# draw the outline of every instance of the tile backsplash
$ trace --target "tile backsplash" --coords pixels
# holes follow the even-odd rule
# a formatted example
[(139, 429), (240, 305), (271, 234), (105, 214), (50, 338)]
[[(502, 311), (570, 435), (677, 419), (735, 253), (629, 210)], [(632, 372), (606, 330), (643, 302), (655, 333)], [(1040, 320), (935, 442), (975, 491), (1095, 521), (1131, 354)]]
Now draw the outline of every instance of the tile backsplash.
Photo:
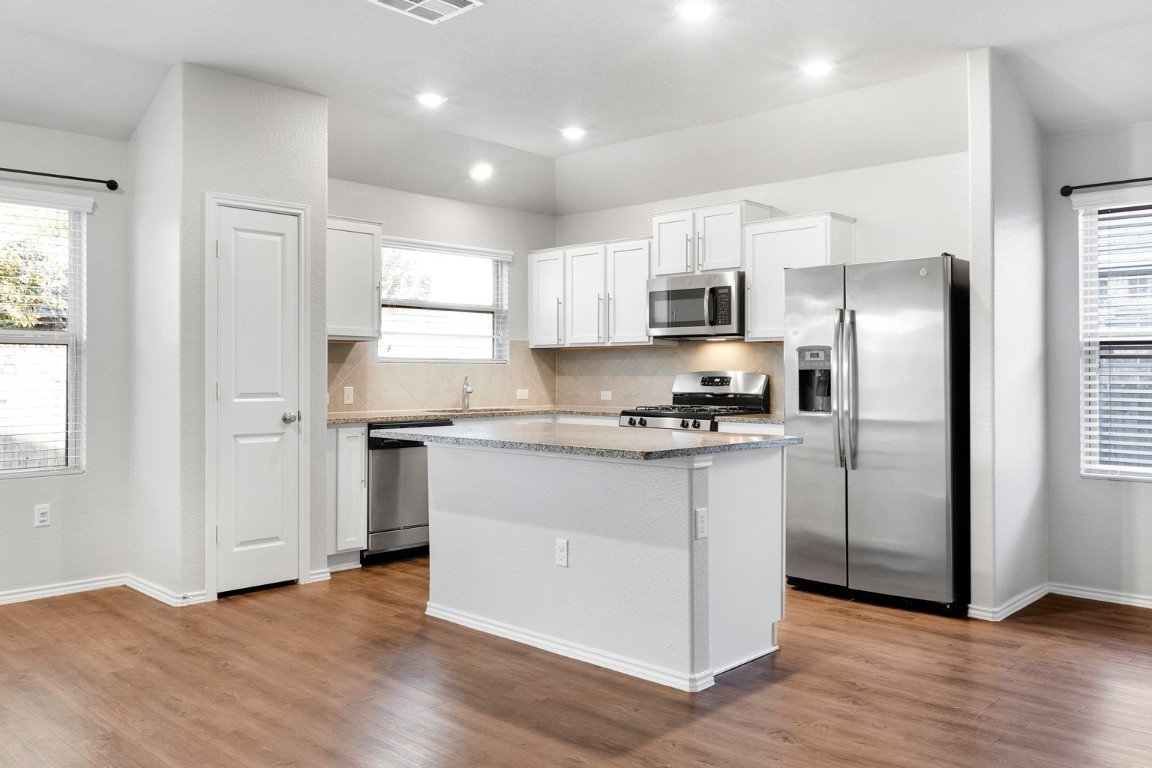
[[(770, 406), (774, 412), (781, 410), (784, 395), (783, 348), (781, 343), (734, 342), (681, 342), (677, 345), (665, 346), (598, 349), (561, 349), (556, 351), (556, 403), (564, 405), (610, 405), (624, 408), (644, 404), (660, 404), (670, 402), (673, 379), (678, 373), (702, 370), (739, 370), (764, 373), (769, 376)], [(611, 391), (611, 400), (601, 400), (601, 391)]]
[[(583, 349), (530, 349), (526, 340), (511, 340), (509, 364), (377, 363), (375, 342), (328, 344), (328, 380), (329, 412), (458, 408), (463, 378), (467, 375), (474, 390), (470, 400), (473, 407), (580, 405), (624, 407), (669, 402), (673, 378), (677, 373), (700, 370), (742, 370), (765, 373), (770, 376), (770, 404), (773, 411), (781, 411), (784, 391), (782, 343), (711, 342), (684, 342), (669, 346)], [(344, 405), (342, 393), (345, 386), (354, 387), (354, 404)], [(528, 400), (515, 400), (518, 388), (530, 391)], [(600, 400), (602, 391), (611, 392), (611, 400)]]
[[(556, 388), (555, 351), (548, 349), (529, 349), (527, 340), (510, 340), (509, 364), (459, 363), (382, 363), (377, 361), (376, 342), (328, 343), (328, 413), (364, 411), (460, 408), (463, 378), (467, 376), (474, 391), (470, 397), (472, 407), (527, 406), (553, 406)], [(344, 405), (343, 390), (346, 385), (354, 387), (354, 404)], [(516, 400), (517, 389), (528, 389), (529, 399)]]

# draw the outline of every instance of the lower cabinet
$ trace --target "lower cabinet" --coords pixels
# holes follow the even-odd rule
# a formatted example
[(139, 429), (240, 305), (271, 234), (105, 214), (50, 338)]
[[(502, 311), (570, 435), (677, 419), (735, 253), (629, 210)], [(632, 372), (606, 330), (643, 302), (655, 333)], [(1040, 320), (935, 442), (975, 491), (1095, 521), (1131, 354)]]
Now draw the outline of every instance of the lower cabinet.
[(327, 429), (328, 501), (328, 555), (361, 550), (367, 548), (368, 491), (367, 486), (367, 425), (334, 425)]

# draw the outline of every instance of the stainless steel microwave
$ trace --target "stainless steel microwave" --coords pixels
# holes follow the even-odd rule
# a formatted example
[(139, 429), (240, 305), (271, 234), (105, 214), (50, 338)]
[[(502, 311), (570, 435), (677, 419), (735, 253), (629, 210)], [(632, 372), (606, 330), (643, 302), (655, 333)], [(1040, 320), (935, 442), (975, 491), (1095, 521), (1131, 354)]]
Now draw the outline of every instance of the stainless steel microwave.
[(648, 331), (649, 336), (667, 338), (689, 338), (744, 337), (744, 273), (740, 271), (720, 271), (696, 275), (680, 275), (648, 279), (647, 284)]

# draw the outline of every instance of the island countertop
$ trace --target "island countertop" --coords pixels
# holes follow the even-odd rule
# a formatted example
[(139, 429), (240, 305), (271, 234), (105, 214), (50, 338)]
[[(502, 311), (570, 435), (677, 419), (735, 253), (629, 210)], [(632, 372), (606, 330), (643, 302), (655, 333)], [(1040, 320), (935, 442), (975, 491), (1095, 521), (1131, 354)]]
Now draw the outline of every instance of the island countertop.
[[(454, 409), (394, 410), (329, 412), (326, 420), (329, 425), (395, 422), (425, 419), (449, 419), (458, 420), (484, 418), (550, 416), (589, 416), (618, 417), (621, 411), (619, 406), (561, 405), (557, 406), (495, 407), (479, 407), (466, 410)], [(766, 424), (784, 425), (783, 413), (729, 414), (714, 418), (719, 423)]]
[(785, 436), (757, 435), (584, 425), (541, 422), (471, 424), (464, 422), (452, 426), (411, 429), (372, 429), (371, 436), (418, 440), (426, 443), (638, 460), (655, 460), (789, 446), (800, 444), (803, 438)]

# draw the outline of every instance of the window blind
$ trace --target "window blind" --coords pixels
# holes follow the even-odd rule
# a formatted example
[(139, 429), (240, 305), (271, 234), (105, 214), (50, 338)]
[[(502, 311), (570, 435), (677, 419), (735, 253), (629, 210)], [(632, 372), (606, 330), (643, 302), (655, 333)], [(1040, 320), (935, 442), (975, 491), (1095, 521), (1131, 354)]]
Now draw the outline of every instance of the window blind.
[(378, 356), (381, 361), (468, 361), (507, 362), (509, 354), (508, 327), (508, 254), (448, 246), (391, 241), (382, 248), (382, 317)]
[[(1081, 469), (1084, 476), (1152, 480), (1152, 191), (1147, 191), (1143, 204), (1107, 207), (1089, 202), (1080, 208)], [(1131, 189), (1124, 199), (1132, 201)]]
[(92, 200), (48, 193), (0, 189), (0, 477), (79, 470), (83, 468), (84, 275), (86, 228), (86, 212), (92, 209)]

